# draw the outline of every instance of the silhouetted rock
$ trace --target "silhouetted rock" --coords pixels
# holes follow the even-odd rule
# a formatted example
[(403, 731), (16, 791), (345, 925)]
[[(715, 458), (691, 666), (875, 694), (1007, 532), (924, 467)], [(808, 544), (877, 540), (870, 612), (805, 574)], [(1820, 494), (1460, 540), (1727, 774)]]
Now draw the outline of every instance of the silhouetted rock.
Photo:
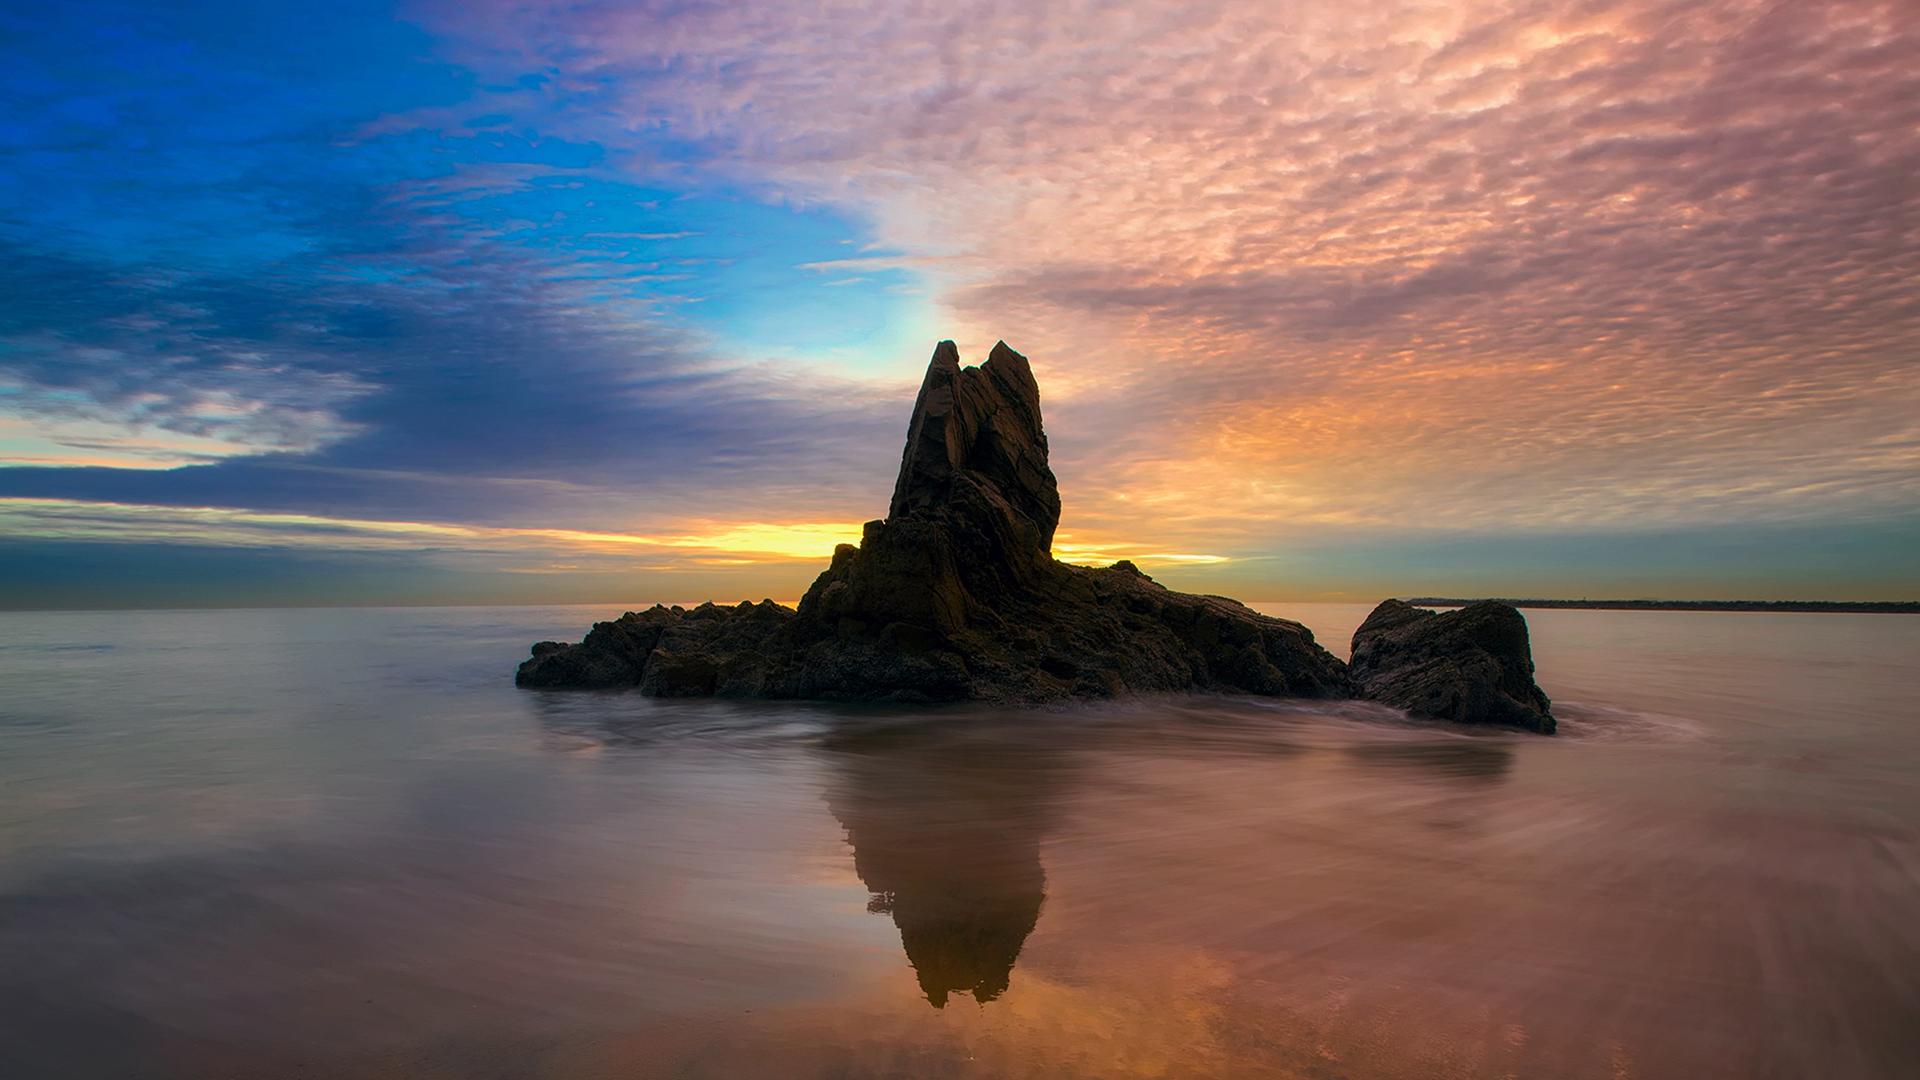
[(951, 508), (973, 527), (990, 534), (1009, 559), (1046, 559), (1061, 510), (1056, 481), (1048, 463), (1048, 445), (1041, 421), (1038, 386), (1026, 357), (998, 342), (982, 367), (961, 369), (953, 342), (937, 345), (916, 401), (888, 518), (895, 521), (922, 512)]
[(1415, 607), (1395, 598), (1382, 602), (1353, 634), (1350, 670), (1364, 697), (1403, 709), (1415, 716), (1472, 724), (1502, 725), (1549, 734), (1556, 730), (1548, 698), (1535, 683), (1527, 624), (1516, 608), (1487, 600), (1445, 613)]
[(580, 645), (540, 644), (516, 680), (523, 686), (639, 686), (642, 693), (897, 702), (999, 701), (1032, 703), (1150, 691), (1193, 691), (1338, 698), (1353, 691), (1345, 667), (1297, 623), (1261, 615), (1230, 599), (1172, 593), (1126, 562), (1100, 569), (1063, 565), (1049, 554), (1061, 507), (1041, 419), (1038, 387), (1027, 359), (1000, 342), (980, 368), (961, 368), (952, 342), (942, 342), (934, 353), (915, 405), (888, 518), (867, 523), (860, 545), (841, 545), (794, 612), (768, 602), (734, 607), (656, 608), (597, 625)]
[(765, 659), (760, 651), (794, 615), (792, 609), (765, 599), (758, 604), (744, 603), (730, 607), (707, 603), (693, 609), (659, 606), (594, 625), (582, 643), (571, 645), (545, 641), (534, 646), (531, 659), (522, 664), (515, 680), (521, 686), (582, 688), (636, 686), (653, 696), (764, 696)]

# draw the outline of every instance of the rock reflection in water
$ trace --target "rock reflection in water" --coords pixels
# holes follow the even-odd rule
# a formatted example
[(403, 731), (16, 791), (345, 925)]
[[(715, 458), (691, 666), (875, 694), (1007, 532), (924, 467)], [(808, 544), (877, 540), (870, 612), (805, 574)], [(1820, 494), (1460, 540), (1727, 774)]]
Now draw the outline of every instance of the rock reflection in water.
[(1046, 885), (1039, 845), (1050, 821), (1065, 768), (1056, 751), (979, 731), (965, 732), (948, 728), (891, 728), (835, 736), (824, 747), (832, 768), (827, 799), (853, 850), (856, 872), (873, 895), (868, 910), (891, 915), (922, 990), (934, 1008), (944, 1008), (951, 994), (966, 993), (984, 1005), (1007, 990), (1015, 962), (1043, 907)]

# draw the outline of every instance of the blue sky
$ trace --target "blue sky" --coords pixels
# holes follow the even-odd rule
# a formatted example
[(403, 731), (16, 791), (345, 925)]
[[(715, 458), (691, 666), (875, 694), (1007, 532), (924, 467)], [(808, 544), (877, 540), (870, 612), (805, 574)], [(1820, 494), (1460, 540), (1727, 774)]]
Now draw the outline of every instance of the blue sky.
[(179, 603), (198, 588), (227, 602), (601, 600), (799, 594), (833, 539), (882, 509), (914, 384), (935, 339), (953, 337), (973, 356), (1002, 336), (1036, 360), (1067, 505), (1063, 557), (1136, 557), (1171, 582), (1270, 599), (1440, 592), (1902, 597), (1919, 590), (1920, 420), (1914, 214), (1916, 33), (1882, 6), (1595, 2), (1582, 7), (1305, 3), (1281, 15), (1241, 5), (1001, 6), (345, 3), (16, 4), (1, 12), (0, 517), (0, 604)]

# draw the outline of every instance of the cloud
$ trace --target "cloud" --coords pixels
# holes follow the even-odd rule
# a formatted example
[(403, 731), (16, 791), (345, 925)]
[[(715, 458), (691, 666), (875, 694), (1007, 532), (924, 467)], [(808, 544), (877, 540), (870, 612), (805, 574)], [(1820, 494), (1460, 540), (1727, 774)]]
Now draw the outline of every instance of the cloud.
[[(224, 462), (138, 475), (102, 469), (0, 469), (0, 489), (13, 494), (268, 509), (316, 509), (367, 517), (437, 515), (441, 520), (502, 522), (544, 517), (584, 525), (628, 516), (635, 505), (664, 520), (698, 505), (722, 517), (828, 509), (859, 516), (888, 480), (870, 467), (875, 449), (893, 441), (898, 416), (872, 388), (807, 373), (724, 363), (672, 324), (593, 295), (604, 282), (567, 280), (557, 265), (496, 245), (466, 243), (440, 251), (413, 244), (401, 256), (361, 263), (393, 272), (330, 282), (328, 265), (286, 268), (282, 279), (132, 275), (30, 252), (17, 259), (0, 339), (13, 422), (53, 447), (40, 464), (170, 465), (230, 455)], [(34, 462), (31, 449), (14, 446), (14, 462)]]
[[(0, 82), (23, 107), (0, 124), (10, 163), (0, 195), (0, 491), (25, 496), (446, 521), (628, 523), (636, 511), (666, 521), (696, 502), (720, 516), (855, 514), (884, 498), (884, 481), (861, 467), (901, 421), (862, 383), (732, 350), (689, 309), (718, 309), (721, 323), (751, 322), (711, 294), (731, 291), (799, 307), (792, 284), (821, 277), (792, 264), (842, 251), (835, 221), (711, 192), (639, 187), (605, 171), (597, 144), (551, 136), (488, 105), (539, 84), (478, 85), (473, 73), (429, 55), (427, 36), (378, 2), (267, 9), (245, 4), (183, 5), (83, 1), (8, 18), (20, 54)], [(843, 336), (862, 327), (886, 281), (840, 305), (831, 320)], [(808, 231), (788, 259), (780, 226)]]
[(1281, 530), (1295, 520), (1528, 526), (1868, 517), (1920, 501), (1920, 384), (1911, 374), (1920, 335), (1920, 194), (1920, 32), (1898, 2), (1488, 1), (1464, 4), (1323, 0), (1281, 5), (1076, 2), (1010, 6), (978, 0), (925, 8), (838, 3), (423, 6), (420, 17), (481, 69), (549, 71), (548, 93), (590, 95), (595, 106), (556, 121), (636, 170), (654, 167), (638, 146), (661, 127), (712, 148), (710, 164), (798, 198), (855, 208), (941, 289), (965, 347), (1003, 336), (1035, 357), (1049, 392), (1070, 521), (1198, 529), (1223, 518)]
[(1036, 360), (1066, 505), (1062, 552), (1240, 573), (1270, 554), (1372, 529), (1610, 535), (1634, 528), (1804, 523), (1845, 530), (1920, 506), (1920, 242), (1920, 34), (1900, 4), (1573, 0), (993, 3), (444, 3), (277, 8), (86, 1), (28, 12), (9, 24), (29, 45), (0, 83), (24, 107), (0, 123), (0, 457), (0, 495), (28, 499), (489, 529), (664, 537), (783, 521), (856, 522), (882, 506), (912, 386), (933, 336), (955, 336), (970, 359), (1003, 337)]
[[(140, 311), (126, 310), (84, 323), (0, 337), (0, 400), (11, 415), (0, 421), (0, 431), (11, 437), (3, 460), (50, 465), (113, 463), (136, 468), (168, 467), (235, 456), (314, 453), (364, 430), (343, 417), (340, 410), (375, 387), (313, 352), (293, 353), (272, 343), (206, 332), (203, 312), (169, 311), (162, 305)], [(44, 292), (45, 286), (23, 286), (20, 291)]]
[[(858, 516), (883, 500), (886, 477), (869, 471), (870, 453), (891, 454), (900, 418), (867, 383), (793, 360), (795, 328), (835, 336), (839, 356), (898, 337), (886, 296), (898, 274), (827, 288), (821, 274), (796, 265), (844, 251), (841, 223), (716, 188), (640, 186), (608, 169), (598, 143), (542, 131), (538, 78), (490, 83), (428, 51), (429, 37), (378, 2), (290, 8), (81, 2), (16, 19), (23, 56), (0, 80), (26, 107), (0, 125), (12, 164), (0, 187), (0, 491), (29, 496), (472, 522), (626, 523), (636, 510), (667, 521), (695, 502), (722, 516)], [(787, 349), (739, 346), (784, 336)]]

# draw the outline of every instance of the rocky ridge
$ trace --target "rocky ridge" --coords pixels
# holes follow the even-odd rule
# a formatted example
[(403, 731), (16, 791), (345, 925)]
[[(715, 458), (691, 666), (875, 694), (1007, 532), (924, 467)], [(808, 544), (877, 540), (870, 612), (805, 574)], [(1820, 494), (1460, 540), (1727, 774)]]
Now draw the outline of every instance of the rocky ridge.
[(841, 545), (795, 610), (770, 602), (652, 608), (596, 624), (581, 643), (539, 642), (515, 678), (524, 687), (638, 687), (643, 694), (912, 703), (979, 701), (1029, 704), (1147, 692), (1195, 692), (1321, 698), (1372, 694), (1299, 623), (1262, 615), (1231, 599), (1169, 591), (1125, 561), (1101, 569), (1063, 564), (1050, 555), (1061, 506), (1041, 419), (1038, 389), (1028, 359), (999, 342), (983, 366), (962, 368), (952, 341), (936, 347), (916, 402), (887, 518), (866, 523), (860, 545)]

